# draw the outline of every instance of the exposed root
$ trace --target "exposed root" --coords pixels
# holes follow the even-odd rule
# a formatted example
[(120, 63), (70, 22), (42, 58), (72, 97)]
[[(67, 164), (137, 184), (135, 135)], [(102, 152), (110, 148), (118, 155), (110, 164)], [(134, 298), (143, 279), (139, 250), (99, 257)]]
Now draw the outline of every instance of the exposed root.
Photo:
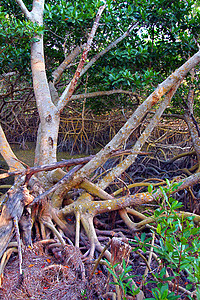
[(64, 240), (61, 235), (50, 220), (50, 222), (43, 221), (44, 225), (52, 231), (56, 236), (62, 245), (65, 246), (66, 244)]
[[(133, 176), (118, 178), (113, 183), (112, 188), (108, 189), (109, 193), (105, 191), (97, 184), (92, 183), (87, 179), (83, 179), (79, 185), (67, 195), (67, 199), (62, 199), (63, 207), (53, 208), (45, 195), (44, 191), (40, 187), (39, 198), (42, 201), (32, 208), (32, 215), (34, 224), (35, 236), (40, 246), (40, 254), (45, 255), (51, 254), (55, 260), (52, 259), (51, 265), (46, 264), (41, 270), (41, 287), (46, 286), (50, 289), (66, 281), (70, 280), (70, 275), (75, 281), (80, 280), (87, 282), (88, 275), (86, 266), (89, 266), (91, 261), (95, 258), (97, 258), (95, 266), (89, 273), (89, 281), (96, 280), (96, 276), (102, 267), (100, 260), (104, 256), (113, 264), (118, 263), (117, 256), (119, 256), (119, 262), (121, 265), (122, 258), (127, 259), (130, 253), (126, 253), (125, 249), (112, 244), (116, 236), (132, 238), (133, 232), (150, 226), (155, 220), (152, 209), (153, 205), (148, 210), (148, 217), (136, 210), (135, 206), (149, 204), (155, 201), (155, 198), (160, 197), (159, 191), (152, 195), (146, 191), (146, 187), (150, 185), (154, 186), (163, 185), (165, 180), (152, 177), (141, 182), (134, 182), (135, 178), (133, 173)], [(137, 253), (143, 260), (147, 266), (143, 273), (144, 280), (142, 281), (141, 285), (133, 281), (133, 287), (142, 286), (147, 276), (151, 276), (152, 264), (155, 266), (155, 261), (151, 262), (154, 255), (152, 250), (147, 260), (139, 250)], [(167, 162), (158, 161), (158, 166), (153, 164), (149, 168), (144, 164), (145, 156), (140, 159), (141, 173), (142, 178), (144, 172), (150, 171), (159, 173), (162, 168), (161, 163), (167, 166)], [(199, 182), (200, 175), (196, 174), (188, 178), (184, 179), (178, 178), (183, 181), (183, 186), (179, 186), (176, 192), (195, 183)], [(5, 256), (3, 256), (1, 266), (2, 274), (13, 251), (17, 252), (17, 248), (11, 248), (5, 252)], [(25, 292), (23, 298), (35, 294), (27, 287), (29, 278), (25, 276), (22, 286)], [(131, 194), (117, 198), (114, 195), (124, 194), (124, 189), (118, 189), (122, 183), (128, 188)], [(186, 212), (180, 212), (180, 215), (187, 216), (194, 216), (194, 221), (198, 225), (200, 222), (200, 216)], [(187, 195), (192, 198), (192, 201), (199, 199), (192, 189)], [(122, 291), (118, 287), (116, 291), (118, 300), (122, 298)], [(23, 254), (23, 263), (19, 256), (20, 265), (24, 266), (24, 252)], [(137, 299), (143, 299), (142, 291), (137, 297)], [(116, 212), (114, 219), (109, 212)], [(109, 238), (113, 236), (111, 249)], [(116, 293), (108, 291), (114, 298)], [(13, 213), (11, 218), (16, 219)], [(45, 245), (45, 253), (43, 250), (43, 245)], [(101, 253), (98, 259), (98, 252)], [(16, 291), (13, 292), (16, 298)], [(133, 182), (128, 184), (128, 180)], [(113, 194), (112, 189), (116, 190)], [(22, 267), (19, 272), (22, 273)], [(144, 192), (140, 193), (143, 188)], [(59, 290), (60, 295), (63, 293)]]
[(91, 215), (87, 214), (82, 214), (81, 217), (81, 221), (87, 235), (89, 239), (90, 243), (90, 252), (88, 257), (87, 258), (87, 259), (92, 260), (94, 256), (94, 252), (97, 245), (99, 244), (98, 240), (94, 226), (93, 221), (93, 217)]
[(120, 216), (124, 222), (131, 231), (134, 231), (135, 229), (135, 224), (129, 217), (127, 213), (126, 209), (123, 209), (118, 211), (120, 215)]

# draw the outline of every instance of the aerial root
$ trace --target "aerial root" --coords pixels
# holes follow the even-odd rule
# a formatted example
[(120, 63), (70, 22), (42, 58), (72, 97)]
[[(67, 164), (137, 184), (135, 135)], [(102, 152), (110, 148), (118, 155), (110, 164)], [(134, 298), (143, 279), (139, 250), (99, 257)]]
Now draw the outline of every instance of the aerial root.
[(63, 238), (59, 232), (56, 228), (51, 220), (49, 221), (43, 221), (44, 225), (52, 231), (58, 239), (63, 246), (67, 245), (66, 244)]
[(130, 218), (127, 213), (126, 209), (122, 209), (118, 211), (120, 216), (124, 222), (131, 231), (134, 231), (136, 226), (135, 224)]
[(41, 220), (40, 223), (41, 236), (43, 240), (46, 240), (47, 238), (45, 227), (45, 226)]
[(88, 260), (92, 260), (94, 256), (94, 252), (96, 247), (97, 242), (98, 244), (98, 239), (96, 234), (93, 222), (93, 216), (92, 216), (88, 214), (81, 214), (80, 217), (82, 224), (89, 239), (90, 245), (90, 251), (88, 256), (87, 257)]

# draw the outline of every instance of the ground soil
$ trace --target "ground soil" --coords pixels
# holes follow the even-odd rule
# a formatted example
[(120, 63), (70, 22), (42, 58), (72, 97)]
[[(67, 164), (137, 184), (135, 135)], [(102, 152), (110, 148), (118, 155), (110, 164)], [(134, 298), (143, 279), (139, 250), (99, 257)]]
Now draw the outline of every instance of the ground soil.
[[(19, 264), (18, 255), (14, 254), (10, 259), (5, 269), (3, 280), (3, 283), (0, 289), (0, 299), (4, 300), (29, 299), (39, 300), (41, 299), (46, 300), (75, 299), (112, 299), (112, 293), (115, 293), (115, 287), (112, 283), (114, 279), (109, 274), (106, 267), (99, 265), (91, 278), (91, 274), (95, 263), (86, 261), (87, 262), (82, 263), (80, 250), (70, 245), (66, 246), (66, 248), (60, 256), (60, 259), (51, 254), (44, 250), (44, 248), (40, 242), (36, 242), (32, 248), (23, 248), (23, 262), (22, 266), (23, 274), (19, 275)], [(130, 274), (134, 276), (134, 279), (138, 287), (141, 283), (146, 266), (143, 260), (136, 253), (131, 253), (130, 260), (129, 262), (132, 268)], [(142, 288), (146, 298), (152, 296), (151, 290), (156, 284), (150, 283)], [(158, 266), (156, 261), (152, 261), (152, 266), (155, 270)], [(129, 299), (135, 299), (131, 295)], [(152, 279), (149, 274), (148, 280)]]
[[(11, 300), (20, 299), (33, 299), (37, 300), (42, 299), (103, 299), (102, 296), (106, 291), (107, 282), (107, 278), (102, 271), (98, 270), (89, 281), (88, 279), (93, 267), (89, 262), (84, 265), (85, 269), (85, 279), (78, 263), (80, 256), (80, 250), (68, 245), (67, 248), (66, 255), (63, 262), (63, 260), (56, 259), (53, 255), (47, 254), (43, 251), (43, 246), (39, 243), (35, 243), (32, 249), (28, 248), (23, 250), (23, 266), (22, 264), (23, 274), (19, 276), (19, 266), (18, 257), (15, 255), (11, 258), (5, 270), (3, 281), (3, 284), (0, 290), (0, 299), (7, 299)], [(77, 264), (73, 265), (75, 261)]]

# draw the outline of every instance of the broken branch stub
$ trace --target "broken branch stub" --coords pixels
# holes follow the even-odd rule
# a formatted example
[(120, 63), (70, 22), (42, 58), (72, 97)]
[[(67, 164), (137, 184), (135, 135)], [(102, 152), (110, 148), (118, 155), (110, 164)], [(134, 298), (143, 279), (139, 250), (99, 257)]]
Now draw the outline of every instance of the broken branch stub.
[(116, 265), (114, 264), (118, 263), (121, 265), (123, 260), (125, 260), (126, 264), (128, 263), (130, 254), (132, 249), (132, 248), (129, 244), (127, 239), (120, 239), (116, 237), (113, 237), (111, 243), (111, 259), (112, 265)]

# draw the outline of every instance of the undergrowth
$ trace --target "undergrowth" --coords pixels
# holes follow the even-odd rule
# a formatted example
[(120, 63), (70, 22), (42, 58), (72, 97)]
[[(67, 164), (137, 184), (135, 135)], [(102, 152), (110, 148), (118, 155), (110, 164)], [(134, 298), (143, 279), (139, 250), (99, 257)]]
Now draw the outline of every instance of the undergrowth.
[[(143, 232), (140, 237), (138, 235), (134, 237), (134, 240), (130, 242), (132, 246), (132, 251), (143, 253), (151, 253), (156, 260), (158, 265), (157, 270), (151, 270), (151, 266), (148, 265), (149, 270), (149, 275), (143, 276), (143, 285), (151, 284), (155, 287), (151, 289), (152, 297), (144, 299), (151, 300), (163, 300), (167, 299), (171, 300), (178, 299), (200, 299), (200, 258), (199, 254), (200, 250), (200, 230), (193, 221), (195, 217), (185, 217), (184, 212), (181, 211), (182, 204), (169, 195), (175, 191), (179, 184), (172, 184), (166, 179), (167, 185), (165, 188), (159, 187), (162, 195), (159, 207), (154, 212), (155, 223), (151, 230), (156, 242), (154, 242), (152, 237), (147, 237), (146, 233)], [(128, 295), (135, 295), (139, 293), (139, 289), (134, 288), (131, 284), (132, 279), (137, 275), (132, 274), (132, 267), (127, 265), (123, 259), (122, 269), (119, 273), (118, 264), (113, 265), (109, 264), (108, 270), (112, 275), (114, 280), (113, 284), (119, 286), (121, 293), (123, 299), (127, 299)], [(149, 192), (154, 193), (153, 188), (149, 187)], [(185, 286), (183, 289), (183, 278), (187, 278), (184, 281)]]

